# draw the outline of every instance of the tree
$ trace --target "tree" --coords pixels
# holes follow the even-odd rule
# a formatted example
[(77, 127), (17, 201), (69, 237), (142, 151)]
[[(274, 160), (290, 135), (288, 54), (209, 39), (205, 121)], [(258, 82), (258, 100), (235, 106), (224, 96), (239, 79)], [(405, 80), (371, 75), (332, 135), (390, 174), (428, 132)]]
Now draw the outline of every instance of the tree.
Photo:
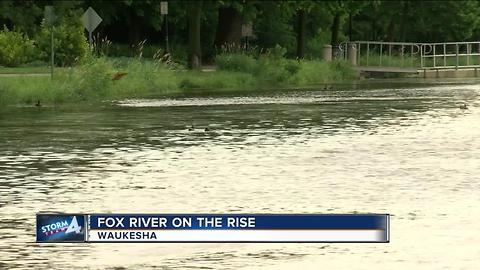
[(200, 34), (201, 24), (202, 1), (198, 1), (190, 1), (188, 4), (188, 35), (189, 39), (188, 40), (189, 56), (188, 65), (190, 69), (201, 69), (201, 38)]
[(305, 54), (306, 32), (306, 19), (307, 15), (305, 9), (298, 9), (297, 12), (298, 23), (297, 34), (297, 48), (296, 55), (298, 59), (300, 59), (304, 58)]
[(296, 2), (291, 2), (285, 1), (280, 2), (272, 1), (260, 1), (256, 3), (257, 13), (253, 23), (257, 37), (256, 41), (258, 46), (265, 48), (274, 48), (277, 44), (284, 48), (286, 48), (288, 52), (295, 52), (296, 36), (295, 27), (292, 27), (292, 20), (293, 16), (296, 12), (295, 6)]
[(233, 44), (239, 47), (241, 40), (241, 36), (242, 24), (243, 20), (241, 12), (242, 8), (242, 4), (238, 1), (232, 1), (226, 2), (222, 1), (218, 7), (218, 20), (215, 40), (214, 45), (218, 48), (226, 44)]
[(366, 5), (371, 4), (375, 4), (376, 1), (369, 2), (361, 1), (349, 0), (341, 1), (340, 0), (336, 1), (328, 2), (328, 7), (334, 16), (331, 27), (331, 43), (333, 47), (339, 44), (339, 36), (341, 28), (342, 19), (345, 14), (349, 14), (351, 18), (360, 12)]
[(145, 38), (145, 33), (147, 28), (151, 28), (158, 32), (161, 29), (163, 21), (163, 16), (160, 15), (160, 1), (150, 0), (137, 1), (131, 0), (123, 0), (113, 2), (109, 0), (98, 0), (94, 1), (90, 0), (86, 0), (83, 5), (85, 9), (91, 6), (99, 13), (103, 20), (102, 26), (111, 25), (118, 25), (121, 27), (125, 27), (128, 38), (128, 43), (131, 45), (136, 45)]
[(314, 1), (308, 0), (310, 1), (301, 1), (294, 3), (293, 7), (296, 11), (296, 45), (297, 43), (296, 52), (296, 58), (300, 59), (304, 58), (305, 54), (306, 41), (307, 29), (307, 22), (308, 14), (319, 4)]

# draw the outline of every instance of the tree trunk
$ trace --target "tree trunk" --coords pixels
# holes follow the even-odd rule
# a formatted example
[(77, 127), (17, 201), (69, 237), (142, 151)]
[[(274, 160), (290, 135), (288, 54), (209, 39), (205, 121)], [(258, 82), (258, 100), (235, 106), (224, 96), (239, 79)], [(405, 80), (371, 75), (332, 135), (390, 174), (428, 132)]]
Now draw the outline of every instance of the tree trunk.
[(353, 26), (353, 17), (351, 11), (349, 14), (349, 41), (352, 42), (353, 40), (352, 36)]
[(140, 18), (132, 11), (130, 11), (127, 16), (128, 28), (128, 34), (129, 42), (130, 46), (136, 46), (140, 43), (141, 29), (142, 31), (139, 20)]
[(395, 22), (393, 16), (390, 20), (387, 31), (387, 41), (392, 42), (394, 41), (395, 27)]
[(188, 30), (189, 56), (189, 60), (188, 64), (190, 69), (201, 69), (201, 41), (200, 37), (201, 21), (201, 17), (202, 1), (190, 1), (188, 4)]
[(218, 21), (215, 41), (215, 45), (217, 49), (226, 44), (231, 45), (235, 47), (239, 46), (241, 42), (242, 28), (242, 17), (239, 11), (232, 7), (221, 7), (218, 11)]
[(377, 29), (376, 24), (376, 18), (372, 18), (371, 21), (371, 25), (372, 41), (376, 41), (377, 36), (376, 33)]
[(403, 1), (403, 9), (401, 19), (401, 41), (404, 42), (405, 42), (406, 38), (406, 24), (408, 11), (409, 7), (409, 3), (405, 1)]
[(304, 58), (305, 50), (306, 29), (306, 14), (305, 10), (301, 9), (300, 8), (297, 12), (298, 21), (297, 36), (297, 58), (300, 59)]
[(333, 46), (337, 46), (338, 44), (338, 38), (340, 26), (340, 13), (337, 12), (334, 17), (333, 22), (331, 28), (331, 45)]

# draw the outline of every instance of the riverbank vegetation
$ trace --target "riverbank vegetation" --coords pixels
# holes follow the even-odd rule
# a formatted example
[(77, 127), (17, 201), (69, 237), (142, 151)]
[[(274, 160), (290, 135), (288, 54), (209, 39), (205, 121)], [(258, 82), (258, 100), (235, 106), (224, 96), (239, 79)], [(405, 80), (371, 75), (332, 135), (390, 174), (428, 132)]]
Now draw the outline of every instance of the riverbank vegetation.
[(222, 63), (217, 70), (212, 72), (189, 70), (182, 66), (153, 60), (138, 58), (129, 59), (127, 62), (105, 57), (90, 57), (77, 66), (56, 71), (52, 80), (49, 76), (29, 76), (25, 75), (0, 77), (0, 104), (19, 104), (34, 105), (39, 101), (43, 104), (54, 104), (84, 101), (93, 101), (110, 100), (126, 98), (148, 98), (212, 90), (220, 91), (241, 90), (246, 91), (276, 88), (285, 88), (291, 86), (302, 86), (324, 84), (329, 82), (350, 80), (354, 78), (355, 73), (348, 64), (341, 61), (336, 61), (329, 63), (321, 61), (299, 61), (282, 58), (263, 56), (259, 59), (243, 55), (220, 55), (218, 61)]

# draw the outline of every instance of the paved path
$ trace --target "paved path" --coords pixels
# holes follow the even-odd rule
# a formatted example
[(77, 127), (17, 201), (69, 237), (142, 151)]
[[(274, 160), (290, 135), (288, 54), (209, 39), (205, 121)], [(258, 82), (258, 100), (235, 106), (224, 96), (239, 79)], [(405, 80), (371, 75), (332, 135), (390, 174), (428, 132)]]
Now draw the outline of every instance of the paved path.
[(50, 76), (50, 73), (0, 73), (0, 77), (19, 77), (26, 76), (28, 77), (33, 76), (31, 77), (38, 76)]

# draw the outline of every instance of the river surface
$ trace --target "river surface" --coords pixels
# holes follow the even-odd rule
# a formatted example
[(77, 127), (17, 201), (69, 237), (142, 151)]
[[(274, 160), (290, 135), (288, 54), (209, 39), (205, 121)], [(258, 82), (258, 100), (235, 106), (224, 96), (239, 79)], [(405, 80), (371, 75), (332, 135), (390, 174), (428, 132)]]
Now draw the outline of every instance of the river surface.
[[(287, 91), (272, 93), (149, 100), (130, 100), (90, 107), (22, 107), (0, 111), (0, 269), (295, 269), (474, 269), (480, 268), (480, 84), (471, 83), (410, 87), (320, 91)], [(35, 213), (40, 211), (121, 213), (391, 213), (391, 243), (384, 244), (35, 244)], [(468, 111), (458, 108), (464, 101), (469, 105)]]

